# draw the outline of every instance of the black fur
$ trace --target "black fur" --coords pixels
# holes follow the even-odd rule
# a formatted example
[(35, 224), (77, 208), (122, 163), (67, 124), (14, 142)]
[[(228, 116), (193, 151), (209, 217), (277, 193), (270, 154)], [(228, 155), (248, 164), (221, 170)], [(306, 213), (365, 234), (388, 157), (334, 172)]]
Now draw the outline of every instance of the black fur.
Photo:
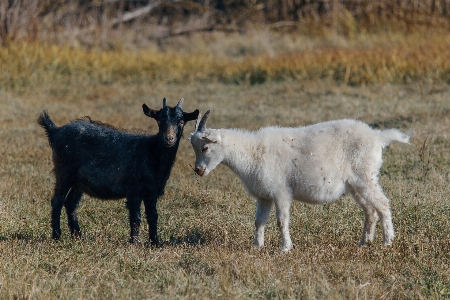
[(153, 136), (142, 134), (125, 132), (108, 125), (86, 119), (81, 119), (59, 127), (54, 124), (45, 110), (39, 117), (38, 122), (46, 131), (53, 154), (54, 172), (56, 179), (54, 194), (51, 202), (52, 208), (52, 235), (55, 240), (59, 239), (61, 234), (60, 223), (60, 214), (64, 205), (68, 218), (68, 224), (71, 234), (77, 236), (81, 235), (76, 210), (83, 192), (101, 199), (114, 199), (127, 198), (127, 207), (129, 211), (130, 231), (130, 242), (138, 242), (139, 229), (141, 220), (140, 206), (143, 200), (149, 228), (149, 239), (151, 244), (158, 245), (157, 228), (158, 215), (156, 205), (158, 197), (164, 194), (165, 186), (173, 166), (185, 123), (197, 119), (199, 110), (189, 113), (183, 112), (180, 106), (181, 102), (174, 108), (167, 106), (164, 97), (163, 108), (158, 111), (150, 109), (143, 103), (144, 113), (158, 122), (159, 132)]

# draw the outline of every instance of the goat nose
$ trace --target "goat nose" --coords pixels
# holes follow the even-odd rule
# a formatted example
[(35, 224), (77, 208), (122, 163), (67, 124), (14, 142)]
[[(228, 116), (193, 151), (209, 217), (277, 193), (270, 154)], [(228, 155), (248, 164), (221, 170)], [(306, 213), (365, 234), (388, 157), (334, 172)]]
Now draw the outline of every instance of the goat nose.
[(196, 166), (194, 170), (198, 175), (203, 176), (203, 175), (205, 171), (205, 169), (199, 166)]
[(164, 137), (167, 142), (172, 142), (174, 139), (174, 137), (172, 136), (166, 136)]

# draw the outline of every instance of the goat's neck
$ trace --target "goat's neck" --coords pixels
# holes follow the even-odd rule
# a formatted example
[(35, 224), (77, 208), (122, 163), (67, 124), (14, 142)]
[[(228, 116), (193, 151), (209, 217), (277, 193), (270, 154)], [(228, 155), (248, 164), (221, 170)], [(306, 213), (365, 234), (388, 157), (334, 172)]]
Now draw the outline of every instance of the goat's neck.
[(243, 178), (250, 174), (258, 164), (258, 160), (261, 154), (260, 144), (256, 136), (248, 132), (244, 132), (230, 129), (232, 130), (219, 130), (221, 136), (224, 153), (224, 158), (222, 162), (232, 170), (240, 177)]
[(160, 159), (157, 165), (158, 173), (163, 180), (167, 181), (176, 158), (176, 156), (180, 141), (179, 137), (177, 141), (172, 147), (166, 147), (163, 142), (162, 142), (160, 137), (158, 137), (158, 146), (157, 146)]

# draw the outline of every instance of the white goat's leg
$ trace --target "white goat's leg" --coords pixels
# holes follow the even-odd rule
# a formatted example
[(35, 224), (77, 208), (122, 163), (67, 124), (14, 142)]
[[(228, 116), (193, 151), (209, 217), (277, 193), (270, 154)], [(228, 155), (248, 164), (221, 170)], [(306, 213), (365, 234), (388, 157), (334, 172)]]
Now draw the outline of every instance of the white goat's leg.
[(366, 198), (371, 206), (373, 206), (377, 213), (380, 219), (382, 227), (383, 233), (383, 246), (391, 246), (395, 236), (393, 226), (391, 213), (389, 200), (384, 194), (381, 188), (378, 184), (374, 184), (366, 189), (363, 194), (365, 199)]
[(371, 207), (367, 207), (363, 209), (365, 217), (364, 224), (363, 233), (360, 243), (359, 241), (359, 246), (363, 246), (369, 243), (373, 242), (374, 238), (376, 225), (379, 218), (377, 213), (376, 210)]
[(276, 210), (277, 222), (281, 235), (282, 242), (281, 251), (288, 252), (292, 249), (293, 245), (290, 237), (289, 228), (290, 214), (291, 198), (287, 197), (278, 197), (275, 202)]
[(268, 201), (257, 199), (256, 217), (255, 222), (256, 231), (255, 232), (254, 246), (258, 248), (260, 248), (264, 246), (264, 229), (269, 217), (273, 202), (270, 200), (266, 200)]
[(374, 207), (358, 194), (352, 191), (352, 195), (354, 199), (359, 205), (362, 209), (364, 213), (364, 225), (363, 230), (362, 237), (359, 243), (359, 246), (363, 246), (369, 243), (373, 242), (375, 231), (376, 224), (379, 219), (378, 215)]

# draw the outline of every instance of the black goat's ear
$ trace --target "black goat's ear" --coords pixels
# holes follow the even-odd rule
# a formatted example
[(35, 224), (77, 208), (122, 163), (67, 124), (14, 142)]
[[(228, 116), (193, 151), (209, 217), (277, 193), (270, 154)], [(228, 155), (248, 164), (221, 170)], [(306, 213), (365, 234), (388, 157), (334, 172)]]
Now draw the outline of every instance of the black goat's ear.
[(197, 108), (194, 112), (188, 113), (183, 112), (185, 121), (186, 122), (190, 121), (195, 120), (197, 119), (199, 114), (199, 110)]
[(145, 103), (142, 106), (144, 114), (148, 116), (149, 117), (156, 119), (156, 117), (157, 111), (149, 108)]

